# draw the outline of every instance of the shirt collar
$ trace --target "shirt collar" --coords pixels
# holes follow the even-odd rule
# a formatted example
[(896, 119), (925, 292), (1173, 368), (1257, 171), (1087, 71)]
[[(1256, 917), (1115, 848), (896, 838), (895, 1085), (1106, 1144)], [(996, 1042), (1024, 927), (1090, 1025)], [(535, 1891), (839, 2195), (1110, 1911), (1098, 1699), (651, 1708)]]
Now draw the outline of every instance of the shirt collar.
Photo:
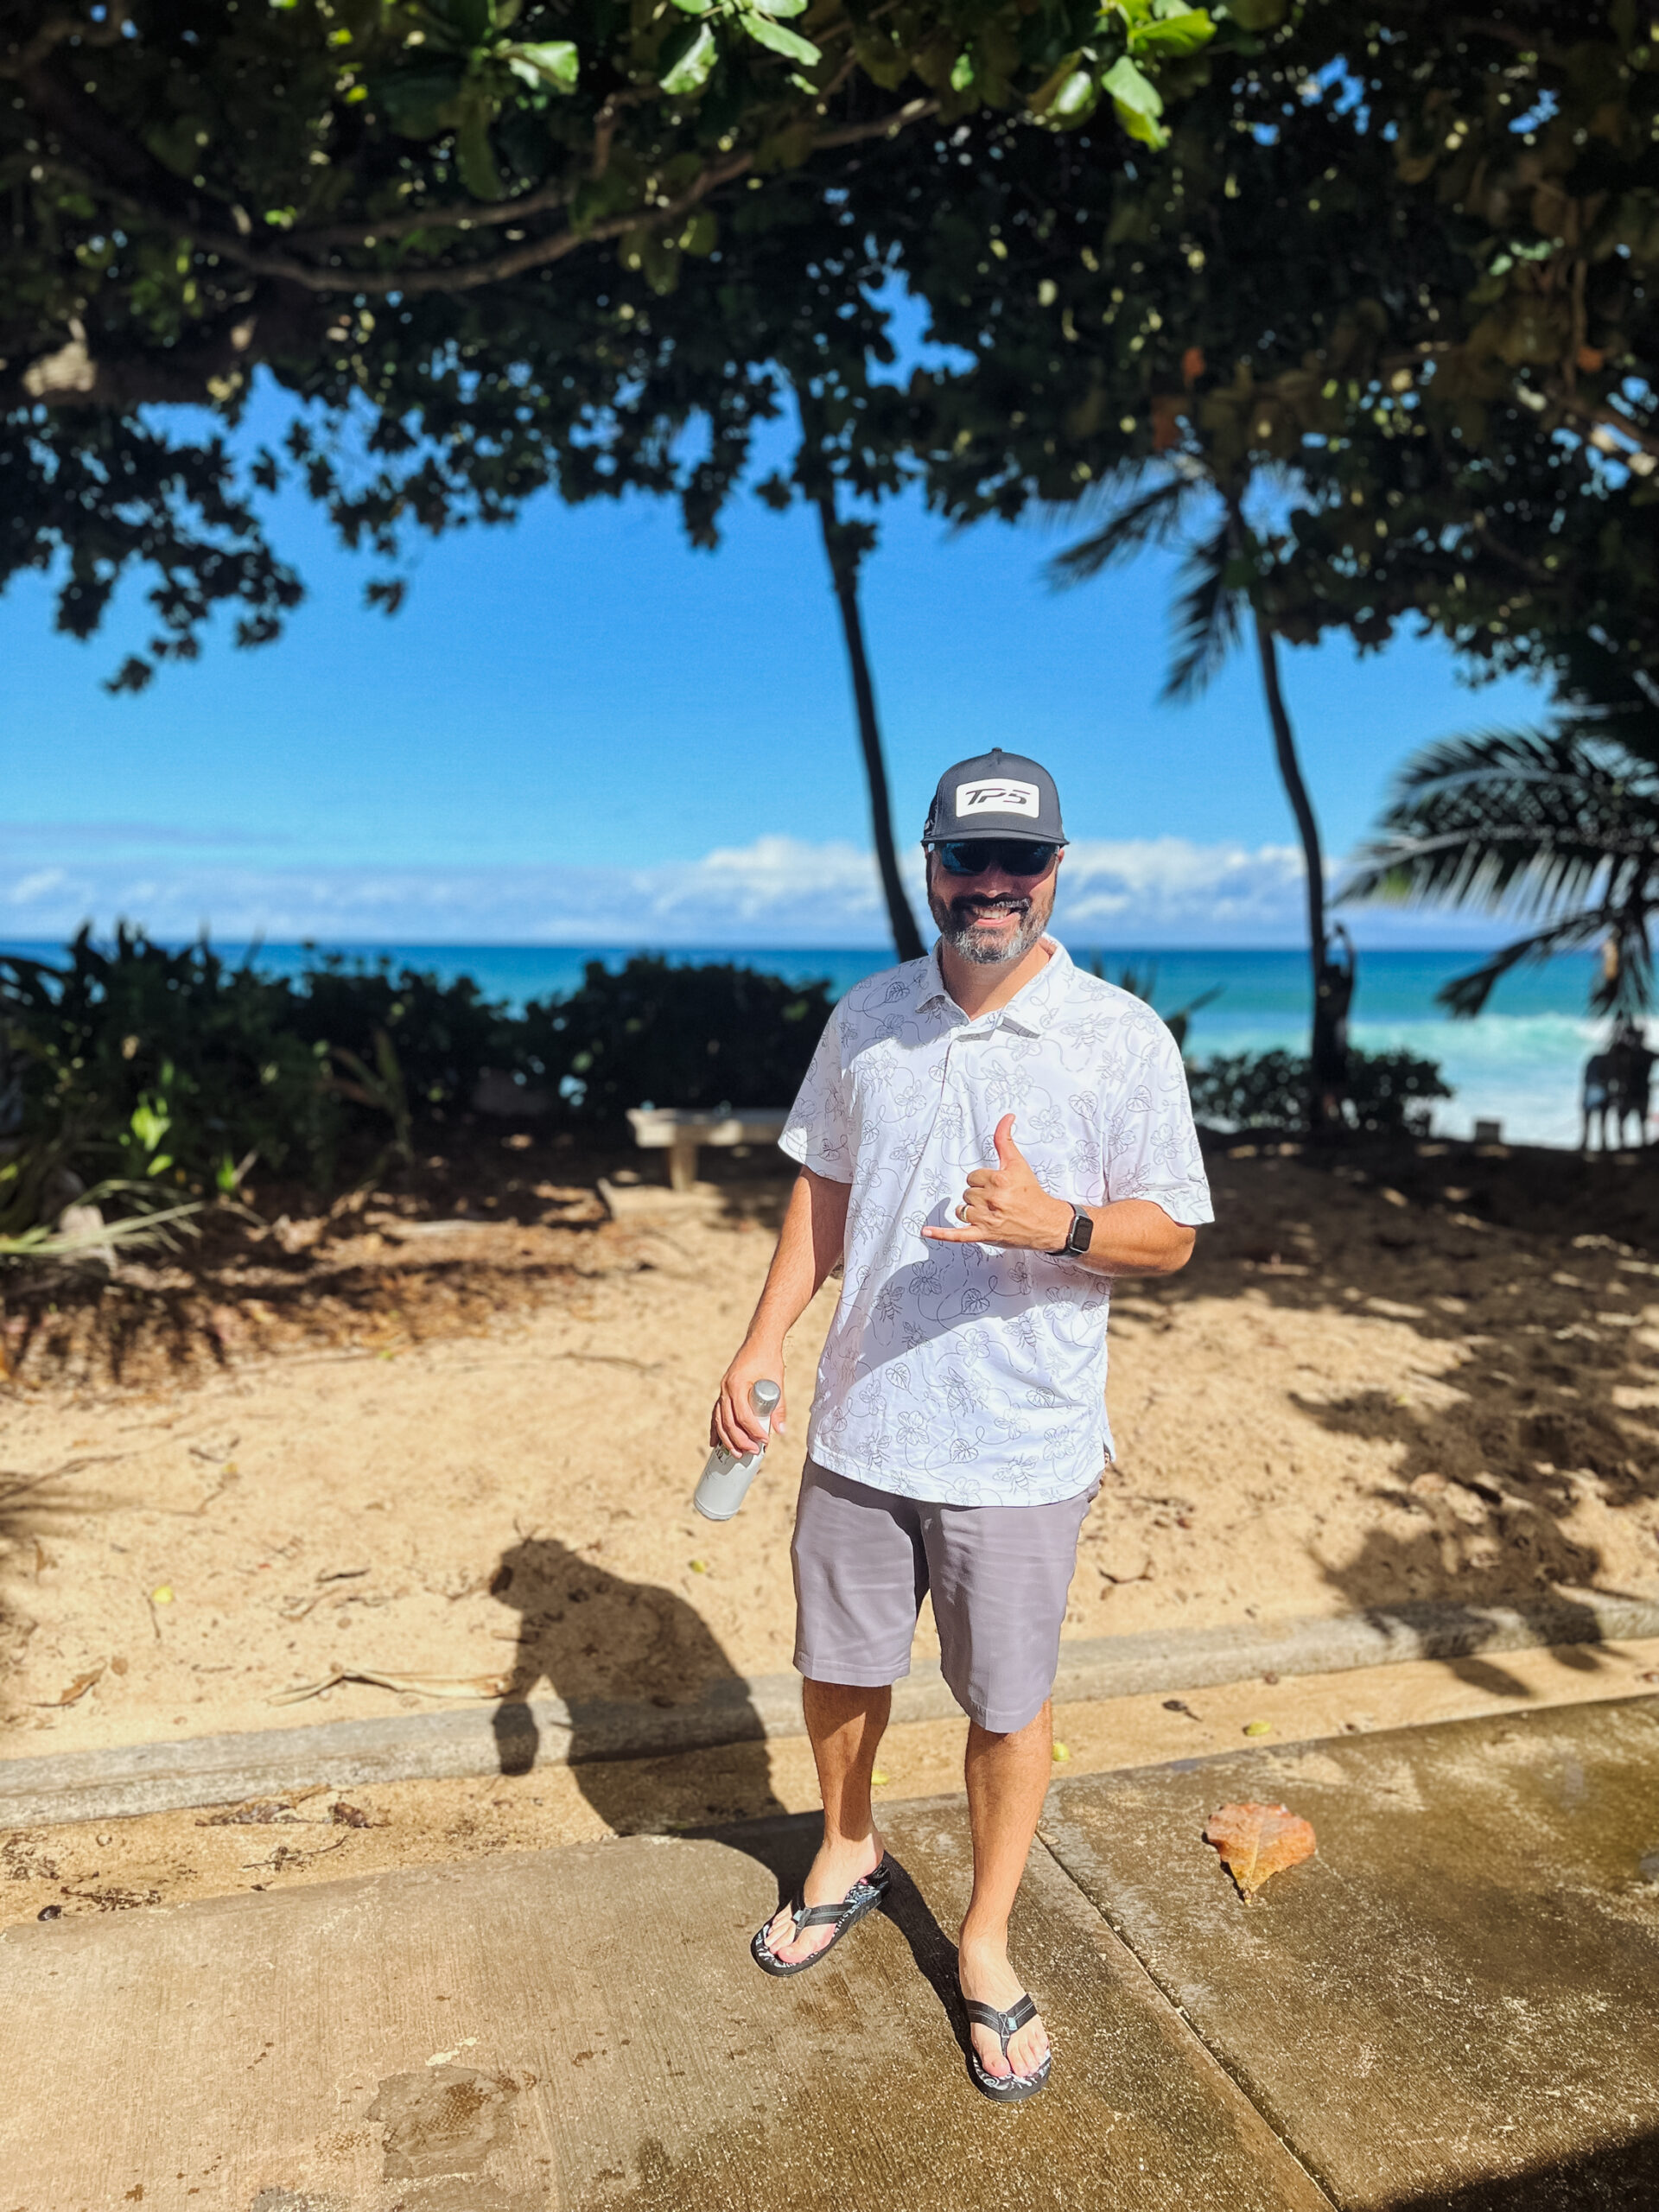
[[(1042, 969), (1006, 1005), (995, 1012), (1001, 1023), (1032, 1035), (1042, 1034), (1058, 1013), (1073, 972), (1073, 964), (1064, 946), (1051, 936), (1047, 939), (1054, 950)], [(935, 1005), (955, 1007), (944, 978), (939, 958), (939, 942), (937, 938), (927, 957), (918, 1010)]]

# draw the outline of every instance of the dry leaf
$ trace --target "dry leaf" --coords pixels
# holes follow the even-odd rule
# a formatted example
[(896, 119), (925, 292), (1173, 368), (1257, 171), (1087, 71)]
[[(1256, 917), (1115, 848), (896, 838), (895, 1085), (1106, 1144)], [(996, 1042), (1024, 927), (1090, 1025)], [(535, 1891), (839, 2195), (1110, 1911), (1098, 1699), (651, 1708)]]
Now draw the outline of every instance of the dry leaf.
[(59, 1707), (73, 1705), (86, 1693), (101, 1678), (106, 1662), (100, 1662), (89, 1670), (77, 1676), (65, 1691), (55, 1700), (34, 1701), (37, 1703)]
[(1317, 1846), (1315, 1833), (1308, 1821), (1290, 1813), (1286, 1807), (1246, 1803), (1224, 1806), (1211, 1815), (1204, 1831), (1205, 1840), (1215, 1848), (1247, 1903), (1269, 1878), (1314, 1854)]
[(270, 1701), (283, 1705), (304, 1701), (344, 1682), (357, 1682), (428, 1697), (496, 1699), (505, 1694), (509, 1676), (499, 1675), (458, 1677), (392, 1674), (358, 1668), (337, 1669), (320, 1681), (277, 1694)]

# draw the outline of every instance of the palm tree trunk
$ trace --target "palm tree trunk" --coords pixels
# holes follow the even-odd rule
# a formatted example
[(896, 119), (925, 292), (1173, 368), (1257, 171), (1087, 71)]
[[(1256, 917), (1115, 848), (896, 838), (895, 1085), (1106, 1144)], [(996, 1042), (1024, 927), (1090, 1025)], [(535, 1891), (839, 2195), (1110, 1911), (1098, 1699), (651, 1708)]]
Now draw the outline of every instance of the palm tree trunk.
[(861, 549), (844, 531), (837, 516), (832, 482), (811, 494), (818, 512), (824, 545), (842, 620), (869, 796), (873, 833), (894, 945), (900, 962), (921, 958), (925, 949), (899, 875), (882, 743), (859, 604), (858, 570)]
[(1297, 823), (1305, 856), (1308, 939), (1313, 993), (1308, 1109), (1310, 1130), (1316, 1137), (1338, 1126), (1346, 1078), (1345, 1016), (1349, 984), (1328, 956), (1322, 852), (1318, 825), (1300, 768), (1280, 677), (1276, 639), (1268, 619), (1256, 607), (1254, 624), (1268, 712), (1273, 732), (1278, 767)]

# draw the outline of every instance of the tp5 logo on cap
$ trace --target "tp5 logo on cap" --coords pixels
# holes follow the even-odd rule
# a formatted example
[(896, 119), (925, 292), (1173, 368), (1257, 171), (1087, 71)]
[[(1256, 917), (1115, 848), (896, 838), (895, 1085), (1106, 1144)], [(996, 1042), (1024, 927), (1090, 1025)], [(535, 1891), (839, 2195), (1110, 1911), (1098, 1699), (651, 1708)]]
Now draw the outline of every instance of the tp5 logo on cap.
[(1016, 814), (1036, 817), (1039, 812), (1039, 792), (1034, 783), (1001, 779), (958, 784), (956, 788), (956, 817), (959, 821), (988, 812), (1001, 815)]

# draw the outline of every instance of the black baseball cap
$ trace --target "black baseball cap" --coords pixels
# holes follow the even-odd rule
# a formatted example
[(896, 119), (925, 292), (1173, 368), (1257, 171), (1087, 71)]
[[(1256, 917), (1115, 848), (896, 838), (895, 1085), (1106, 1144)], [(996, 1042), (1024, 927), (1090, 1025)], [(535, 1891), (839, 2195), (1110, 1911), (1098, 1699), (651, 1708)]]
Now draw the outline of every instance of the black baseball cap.
[(986, 838), (1063, 845), (1066, 843), (1057, 789), (1048, 772), (1029, 757), (996, 750), (958, 762), (945, 771), (936, 790), (922, 836), (925, 843)]

